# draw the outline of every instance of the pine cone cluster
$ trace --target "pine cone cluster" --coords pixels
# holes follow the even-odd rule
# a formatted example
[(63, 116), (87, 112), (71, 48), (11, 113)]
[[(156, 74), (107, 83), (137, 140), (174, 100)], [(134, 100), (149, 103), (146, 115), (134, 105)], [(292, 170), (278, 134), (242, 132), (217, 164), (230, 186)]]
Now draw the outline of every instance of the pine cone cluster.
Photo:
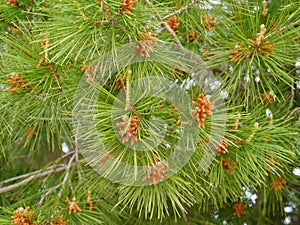
[(274, 97), (268, 90), (266, 93), (262, 93), (261, 96), (263, 101), (267, 104), (272, 103), (274, 98)]
[(282, 185), (287, 184), (286, 180), (279, 176), (275, 177), (277, 178), (277, 181), (272, 182), (270, 185), (270, 189), (280, 190), (284, 189), (284, 186)]
[(17, 1), (15, 0), (7, 0), (7, 4), (15, 6), (17, 6)]
[(173, 31), (176, 31), (178, 27), (180, 24), (180, 20), (178, 16), (175, 15), (167, 19), (167, 23)]
[(90, 65), (88, 66), (84, 60), (83, 65), (81, 69), (81, 72), (85, 72), (87, 77), (87, 81), (90, 82), (94, 82), (95, 71), (98, 70), (96, 69), (102, 70), (102, 69), (101, 65), (98, 69), (96, 66), (92, 65)]
[(237, 203), (236, 203), (233, 207), (235, 211), (235, 215), (238, 217), (239, 217), (243, 214), (246, 214), (245, 208), (246, 210), (246, 204), (244, 203), (239, 202)]
[(25, 209), (21, 207), (14, 211), (12, 218), (13, 220), (13, 224), (18, 225), (36, 225), (36, 222), (32, 222), (32, 221), (34, 218), (33, 212), (31, 210), (30, 212), (30, 207), (26, 207)]
[(122, 4), (121, 2), (122, 10), (126, 12), (134, 11), (135, 9), (136, 8), (132, 7), (132, 5), (137, 3), (139, 1), (137, 0), (132, 0), (134, 1), (128, 0), (123, 0)]
[(23, 91), (23, 85), (27, 83), (28, 82), (24, 80), (22, 76), (23, 75), (17, 74), (13, 74), (9, 76), (8, 75), (6, 83), (11, 85), (8, 87), (8, 91), (11, 92), (19, 92)]
[(124, 143), (129, 141), (130, 139), (130, 144), (132, 145), (138, 140), (137, 135), (137, 129), (139, 120), (138, 119), (136, 115), (132, 116), (132, 118), (126, 115), (123, 115), (122, 118), (123, 122), (116, 123), (119, 128), (119, 134), (123, 136), (122, 142)]
[(188, 36), (189, 41), (194, 41), (199, 35), (199, 33), (197, 31), (193, 30), (189, 30), (188, 35)]
[(221, 145), (217, 146), (217, 150), (218, 150), (217, 156), (220, 156), (222, 154), (226, 154), (228, 151), (228, 145), (227, 141), (223, 140), (225, 141), (222, 141)]
[(50, 225), (68, 225), (69, 224), (69, 220), (63, 221), (63, 216), (59, 217), (61, 218), (56, 218), (52, 219), (52, 222), (51, 220)]
[(242, 60), (242, 59), (251, 57), (251, 54), (248, 50), (247, 52), (248, 48), (243, 47), (244, 42), (240, 42), (240, 44), (236, 44), (234, 50), (232, 50), (230, 51), (230, 55), (229, 57), (231, 62)]
[(151, 180), (150, 181), (149, 185), (155, 185), (159, 183), (159, 182), (163, 180), (164, 176), (164, 174), (168, 172), (168, 165), (167, 163), (163, 161), (159, 162), (157, 161), (159, 160), (155, 159), (155, 164), (151, 165), (151, 166), (147, 174), (143, 179), (143, 181)]
[(211, 27), (215, 27), (216, 25), (216, 23), (212, 20), (216, 17), (214, 16), (209, 14), (205, 14), (202, 18), (202, 23), (204, 26), (206, 31), (208, 32), (211, 28)]
[(256, 34), (256, 40), (250, 39), (248, 39), (248, 40), (252, 46), (248, 47), (243, 47), (243, 41), (239, 44), (235, 45), (235, 49), (230, 51), (230, 61), (238, 61), (244, 59), (249, 58), (254, 54), (262, 55), (267, 57), (270, 55), (274, 55), (273, 48), (274, 48), (276, 44), (275, 43), (271, 44), (265, 37), (266, 29), (264, 24), (263, 23), (260, 27), (260, 32)]
[(207, 116), (211, 116), (212, 112), (211, 111), (213, 107), (213, 103), (210, 102), (208, 98), (205, 97), (203, 93), (198, 97), (197, 102), (192, 101), (194, 102), (193, 103), (196, 107), (196, 109), (192, 111), (193, 116), (195, 117), (198, 122), (198, 125), (202, 127), (204, 129), (205, 127), (204, 122)]
[(118, 87), (119, 91), (123, 91), (121, 90), (125, 89), (126, 84), (126, 80), (128, 77), (128, 72), (118, 77), (118, 79), (116, 81), (116, 86)]
[(238, 162), (234, 161), (230, 158), (229, 157), (227, 158), (222, 158), (222, 165), (224, 169), (228, 171), (229, 174), (232, 174), (232, 169), (235, 169), (236, 165)]
[(253, 45), (255, 49), (258, 53), (258, 54), (263, 55), (267, 57), (270, 55), (274, 55), (273, 49), (275, 45), (275, 43), (271, 44), (268, 40), (266, 40), (264, 36), (266, 32), (266, 29), (264, 24), (263, 23), (260, 27), (260, 32), (256, 34), (256, 40), (248, 39), (249, 42)]
[(268, 13), (267, 12), (267, 11), (269, 4), (268, 0), (264, 0), (266, 1), (263, 1), (263, 9), (262, 16), (264, 21), (265, 21)]
[(42, 39), (39, 43), (43, 49), (47, 49), (46, 48), (50, 41), (49, 40), (49, 35), (45, 35), (41, 34), (41, 36), (43, 40)]
[(79, 201), (74, 198), (73, 197), (72, 202), (67, 196), (66, 201), (67, 205), (68, 203), (68, 214), (71, 214), (73, 210), (74, 213), (76, 213), (77, 211), (80, 212), (83, 210), (79, 207), (78, 203), (79, 205)]
[(155, 40), (157, 35), (150, 30), (149, 32), (145, 31), (144, 30), (144, 34), (140, 35), (139, 37), (141, 41), (139, 45), (134, 46), (135, 51), (139, 53), (141, 57), (148, 57), (150, 53), (154, 51), (154, 47), (157, 43)]

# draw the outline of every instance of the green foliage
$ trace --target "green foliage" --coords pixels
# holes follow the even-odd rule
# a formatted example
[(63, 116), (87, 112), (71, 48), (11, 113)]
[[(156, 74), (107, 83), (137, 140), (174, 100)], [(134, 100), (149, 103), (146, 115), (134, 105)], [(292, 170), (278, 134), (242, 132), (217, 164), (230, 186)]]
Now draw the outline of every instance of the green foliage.
[[(20, 207), (30, 206), (37, 224), (49, 225), (52, 219), (62, 217), (71, 224), (221, 224), (225, 221), (229, 224), (281, 224), (288, 214), (292, 216), (299, 214), (299, 177), (292, 171), (299, 167), (299, 96), (299, 72), (300, 4), (294, 1), (272, 1), (267, 5), (262, 1), (166, 1), (139, 1), (131, 5), (136, 9), (128, 12), (123, 11), (119, 0), (55, 0), (51, 1), (39, 0), (0, 0), (0, 206), (0, 224), (12, 224), (12, 213)], [(131, 179), (144, 185), (132, 185), (110, 181), (107, 177), (117, 177), (130, 171), (130, 167), (163, 165), (179, 144), (185, 146), (183, 160), (191, 156), (183, 167), (168, 170), (163, 179), (150, 185), (149, 170), (141, 176), (135, 174)], [(144, 78), (151, 76), (162, 80), (167, 79), (178, 86), (191, 100), (183, 110), (159, 96), (147, 96), (153, 92), (143, 87)], [(197, 125), (197, 119), (185, 120), (190, 116), (179, 111), (189, 110), (202, 92), (211, 95), (210, 101), (214, 103), (213, 114), (205, 119), (205, 128)], [(128, 64), (131, 52), (137, 54), (133, 58), (142, 60), (131, 65), (121, 65), (100, 84), (97, 79), (106, 68), (110, 73), (119, 55), (118, 47), (128, 44)], [(120, 123), (125, 122), (124, 115), (138, 117), (137, 136), (140, 152), (134, 143), (125, 142)], [(201, 79), (197, 80), (189, 73), (192, 57), (172, 64), (167, 61), (170, 56), (191, 56), (186, 52), (180, 53), (184, 48), (191, 50), (199, 61)], [(154, 46), (147, 53), (160, 61), (152, 61), (142, 55), (136, 42), (145, 39)], [(75, 126), (82, 118), (75, 117), (77, 106), (85, 113), (91, 113), (87, 120), (93, 122), (93, 128)], [(160, 54), (160, 44), (166, 42), (178, 45), (178, 53)], [(67, 198), (78, 200), (81, 212), (69, 212)], [(246, 211), (239, 217), (233, 208), (237, 202), (245, 203)], [(111, 50), (113, 57), (105, 64), (98, 64), (98, 59)], [(91, 97), (96, 89), (98, 96), (88, 105), (83, 105), (86, 98)], [(120, 172), (120, 163), (111, 163), (112, 157), (129, 166)], [(179, 22), (174, 28), (169, 20), (174, 12)], [(89, 162), (78, 153), (90, 153), (93, 157)], [(294, 207), (292, 213), (286, 213), (283, 208), (290, 205)], [(128, 98), (133, 107), (130, 111), (125, 110)], [(174, 94), (173, 99), (181, 99), (170, 90), (164, 92)], [(249, 193), (258, 197), (255, 201), (251, 200)], [(189, 137), (181, 143), (183, 133)], [(80, 84), (84, 84), (84, 89), (77, 89)], [(100, 173), (105, 166), (105, 174)], [(79, 140), (85, 140), (84, 146)], [(173, 164), (177, 163), (175, 156)]]

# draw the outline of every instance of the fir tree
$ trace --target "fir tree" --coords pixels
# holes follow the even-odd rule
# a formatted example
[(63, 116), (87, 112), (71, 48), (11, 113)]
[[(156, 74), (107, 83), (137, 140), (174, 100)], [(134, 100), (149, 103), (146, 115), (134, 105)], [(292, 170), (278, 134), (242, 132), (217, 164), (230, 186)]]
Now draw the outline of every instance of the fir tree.
[(0, 178), (0, 224), (35, 225), (102, 224), (296, 224), (299, 220), (299, 186), (300, 56), (299, 47), (300, 3), (296, 1), (267, 0), (239, 1), (235, 0), (213, 1), (182, 0), (178, 1), (122, 0), (0, 0), (0, 7)]

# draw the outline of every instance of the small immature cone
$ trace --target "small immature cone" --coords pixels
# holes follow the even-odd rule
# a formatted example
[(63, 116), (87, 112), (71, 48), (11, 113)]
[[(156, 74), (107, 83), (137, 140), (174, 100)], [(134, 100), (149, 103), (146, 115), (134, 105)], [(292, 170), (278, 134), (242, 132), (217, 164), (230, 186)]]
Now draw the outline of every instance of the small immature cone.
[(205, 127), (204, 122), (207, 116), (211, 116), (212, 112), (211, 111), (213, 107), (213, 103), (210, 103), (209, 99), (206, 98), (203, 93), (198, 97), (197, 102), (193, 102), (193, 103), (196, 107), (196, 109), (192, 111), (193, 116), (195, 117), (197, 121), (199, 126), (200, 126), (204, 129)]
[(73, 210), (74, 213), (76, 213), (77, 211), (80, 212), (83, 210), (79, 207), (78, 203), (79, 205), (79, 201), (74, 198), (73, 198), (71, 202), (70, 200), (67, 196), (66, 201), (68, 205), (68, 214), (71, 214)]
[(17, 0), (7, 0), (7, 4), (14, 5), (12, 6), (17, 6)]
[(190, 41), (194, 41), (199, 35), (199, 33), (198, 32), (194, 30), (190, 30), (188, 33), (189, 42)]
[(137, 0), (132, 0), (134, 1), (128, 0), (123, 0), (121, 4), (122, 8), (123, 11), (128, 12), (136, 10), (134, 9), (136, 8), (132, 7), (132, 5), (137, 3), (139, 1)]
[(216, 25), (216, 24), (213, 20), (215, 16), (209, 14), (205, 14), (202, 18), (202, 23), (204, 26), (206, 31), (209, 31), (211, 27), (215, 27)]
[(149, 186), (150, 185), (156, 185), (161, 181), (163, 180), (164, 176), (164, 174), (168, 172), (168, 164), (166, 162), (162, 161), (161, 162), (157, 162), (151, 166), (147, 174), (143, 179), (143, 181), (145, 181), (150, 180)]
[(224, 169), (228, 171), (228, 173), (232, 175), (232, 169), (235, 169), (236, 168), (236, 164), (238, 163), (237, 161), (233, 161), (232, 159), (228, 157), (229, 158), (222, 158), (222, 165)]
[(123, 144), (124, 142), (128, 142), (130, 139), (130, 144), (132, 145), (138, 140), (137, 135), (138, 122), (139, 122), (138, 118), (134, 115), (131, 119), (127, 115), (123, 115), (122, 118), (123, 122), (116, 123), (119, 128), (119, 131), (120, 135), (124, 135), (122, 140)]
[(32, 221), (34, 218), (33, 212), (31, 211), (29, 206), (28, 205), (25, 209), (22, 207), (21, 207), (14, 211), (12, 218), (13, 220), (13, 224), (18, 225), (36, 225), (36, 222), (32, 222)]
[(263, 101), (267, 104), (272, 103), (274, 98), (274, 97), (268, 90), (266, 93), (262, 93), (261, 96)]
[(217, 148), (218, 151), (217, 156), (220, 156), (222, 154), (226, 154), (228, 151), (228, 144), (226, 140), (224, 140), (223, 142), (222, 140), (221, 146), (220, 144)]
[(7, 79), (6, 83), (10, 85), (8, 88), (8, 91), (11, 92), (20, 92), (22, 91), (22, 87), (28, 82), (24, 80), (21, 74), (12, 74), (7, 77)]
[(270, 189), (280, 190), (284, 189), (284, 186), (282, 185), (287, 184), (286, 180), (284, 179), (279, 176), (275, 177), (277, 178), (277, 181), (272, 182), (270, 185)]
[(60, 218), (53, 218), (51, 222), (50, 221), (50, 225), (68, 225), (69, 224), (69, 220), (64, 221), (63, 218), (63, 216), (60, 216)]
[(239, 202), (235, 204), (233, 208), (234, 208), (235, 212), (235, 214), (238, 218), (239, 217), (243, 214), (246, 214), (245, 207), (246, 209), (246, 205), (243, 203)]
[(145, 29), (143, 34), (139, 36), (140, 41), (141, 39), (141, 44), (134, 46), (134, 50), (138, 53), (143, 57), (149, 57), (149, 54), (154, 51), (154, 48), (157, 43), (156, 41), (156, 37), (157, 35), (150, 30), (148, 33)]
[(173, 31), (176, 31), (178, 27), (180, 24), (180, 20), (178, 16), (175, 15), (167, 19), (167, 23)]

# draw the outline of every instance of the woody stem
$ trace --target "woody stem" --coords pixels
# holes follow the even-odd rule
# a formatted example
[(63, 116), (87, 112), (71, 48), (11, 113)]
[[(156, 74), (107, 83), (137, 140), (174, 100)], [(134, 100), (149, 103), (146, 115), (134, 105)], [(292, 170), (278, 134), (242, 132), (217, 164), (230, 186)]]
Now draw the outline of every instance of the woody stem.
[(126, 96), (125, 109), (123, 110), (127, 111), (131, 109), (130, 93), (130, 83), (129, 85), (130, 79), (131, 71), (130, 69), (127, 73), (127, 75), (125, 79), (126, 79), (125, 82), (125, 90)]

